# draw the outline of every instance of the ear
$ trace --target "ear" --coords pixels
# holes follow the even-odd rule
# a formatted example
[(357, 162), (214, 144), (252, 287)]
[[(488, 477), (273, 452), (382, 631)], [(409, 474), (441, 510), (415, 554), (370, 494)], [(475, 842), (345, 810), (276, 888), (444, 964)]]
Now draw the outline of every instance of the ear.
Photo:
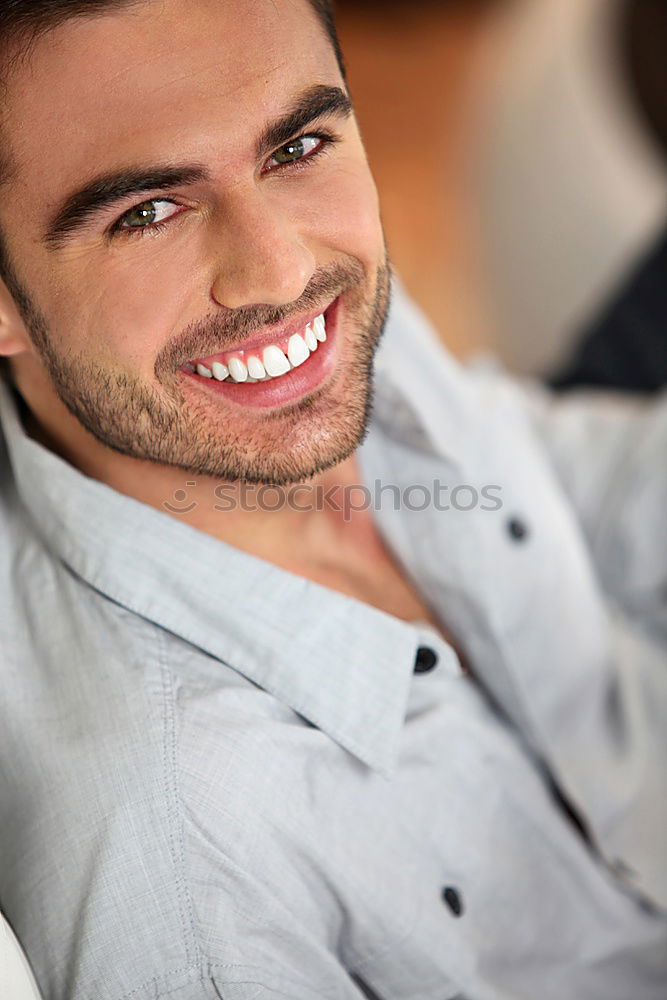
[(32, 343), (24, 322), (20, 314), (16, 303), (5, 283), (0, 278), (0, 356), (11, 356), (20, 354), (31, 350)]

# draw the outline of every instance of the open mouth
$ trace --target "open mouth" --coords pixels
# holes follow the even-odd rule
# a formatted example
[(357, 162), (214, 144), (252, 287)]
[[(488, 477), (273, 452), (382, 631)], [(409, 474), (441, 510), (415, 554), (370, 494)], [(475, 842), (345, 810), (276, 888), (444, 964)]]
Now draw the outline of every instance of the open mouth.
[(252, 383), (281, 377), (307, 361), (312, 353), (327, 339), (325, 314), (320, 314), (302, 330), (281, 341), (277, 341), (262, 348), (252, 348), (227, 352), (202, 360), (187, 363), (200, 377), (236, 383)]
[(269, 406), (294, 399), (319, 386), (334, 366), (336, 333), (339, 299), (323, 312), (313, 317), (300, 328), (281, 335), (269, 342), (257, 343), (204, 358), (196, 358), (181, 366), (181, 370), (189, 375), (191, 379), (208, 389), (219, 392), (242, 405)]

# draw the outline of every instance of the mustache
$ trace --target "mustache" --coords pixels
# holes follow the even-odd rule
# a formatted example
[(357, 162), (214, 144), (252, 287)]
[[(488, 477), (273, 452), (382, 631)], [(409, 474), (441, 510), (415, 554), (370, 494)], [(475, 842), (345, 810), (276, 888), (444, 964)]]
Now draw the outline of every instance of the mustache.
[(299, 299), (283, 306), (251, 305), (232, 310), (224, 310), (219, 314), (189, 325), (178, 338), (163, 349), (156, 358), (155, 371), (157, 376), (168, 374), (188, 360), (228, 350), (248, 338), (255, 332), (266, 327), (284, 325), (301, 313), (325, 307), (342, 293), (362, 283), (365, 277), (364, 267), (358, 262), (351, 261), (344, 264), (339, 263), (327, 269), (319, 269), (313, 276)]

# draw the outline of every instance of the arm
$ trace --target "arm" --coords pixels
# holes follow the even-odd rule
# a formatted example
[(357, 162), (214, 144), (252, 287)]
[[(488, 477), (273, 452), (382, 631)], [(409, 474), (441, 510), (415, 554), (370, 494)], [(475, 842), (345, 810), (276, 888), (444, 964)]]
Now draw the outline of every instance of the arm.
[(608, 392), (580, 391), (564, 394), (554, 394), (537, 383), (517, 380), (529, 417), (577, 513), (589, 543), (596, 568), (605, 590), (632, 614), (647, 614), (667, 628), (667, 390), (656, 397), (632, 396)]

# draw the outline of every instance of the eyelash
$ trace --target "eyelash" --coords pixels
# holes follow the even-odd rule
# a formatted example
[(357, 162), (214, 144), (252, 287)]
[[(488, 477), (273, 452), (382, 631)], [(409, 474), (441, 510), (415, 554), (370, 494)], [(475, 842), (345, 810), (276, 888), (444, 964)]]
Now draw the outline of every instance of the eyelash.
[[(276, 149), (272, 155), (289, 145), (302, 139), (313, 138), (320, 140), (320, 144), (315, 150), (298, 160), (271, 168), (269, 174), (282, 173), (286, 170), (292, 172), (309, 168), (311, 164), (340, 141), (340, 137), (326, 131), (303, 133)], [(169, 197), (155, 197), (130, 208), (108, 230), (110, 238), (131, 239), (142, 238), (148, 236), (159, 236), (181, 213), (177, 213), (164, 222), (154, 223), (145, 227), (125, 228), (122, 223), (126, 215), (141, 205), (159, 201), (170, 201)]]

